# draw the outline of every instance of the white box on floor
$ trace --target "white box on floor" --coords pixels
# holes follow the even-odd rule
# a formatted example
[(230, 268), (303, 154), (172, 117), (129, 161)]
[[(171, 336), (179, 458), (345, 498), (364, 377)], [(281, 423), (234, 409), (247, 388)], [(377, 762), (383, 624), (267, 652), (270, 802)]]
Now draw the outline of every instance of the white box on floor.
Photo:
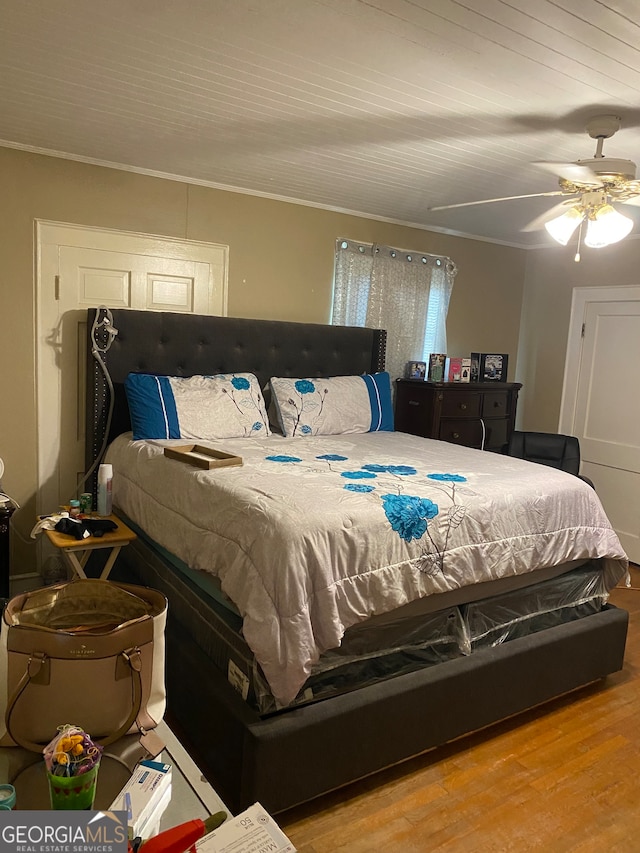
[(171, 765), (151, 760), (143, 760), (137, 764), (129, 780), (112, 803), (110, 809), (114, 811), (124, 811), (128, 813), (127, 821), (131, 837), (137, 837), (145, 826), (153, 824), (156, 810), (161, 813), (167, 805), (164, 796), (171, 785)]
[(138, 837), (147, 840), (156, 835), (160, 832), (160, 823), (163, 815), (171, 800), (171, 793), (172, 795), (171, 784), (165, 789), (160, 801), (150, 813), (146, 821), (142, 824), (137, 826), (135, 835), (132, 835), (132, 838)]

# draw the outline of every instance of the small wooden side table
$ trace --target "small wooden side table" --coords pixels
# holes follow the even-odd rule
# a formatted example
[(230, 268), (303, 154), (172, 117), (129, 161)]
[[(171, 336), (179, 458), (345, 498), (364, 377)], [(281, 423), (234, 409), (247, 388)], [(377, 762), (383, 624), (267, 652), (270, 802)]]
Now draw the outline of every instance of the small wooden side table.
[(74, 572), (81, 578), (87, 578), (84, 568), (92, 551), (107, 548), (111, 550), (100, 576), (101, 580), (107, 578), (121, 549), (137, 538), (136, 534), (130, 529), (117, 517), (110, 515), (109, 519), (117, 524), (117, 530), (105, 533), (100, 537), (91, 536), (81, 540), (77, 540), (69, 535), (55, 530), (44, 529), (50, 542), (61, 551)]

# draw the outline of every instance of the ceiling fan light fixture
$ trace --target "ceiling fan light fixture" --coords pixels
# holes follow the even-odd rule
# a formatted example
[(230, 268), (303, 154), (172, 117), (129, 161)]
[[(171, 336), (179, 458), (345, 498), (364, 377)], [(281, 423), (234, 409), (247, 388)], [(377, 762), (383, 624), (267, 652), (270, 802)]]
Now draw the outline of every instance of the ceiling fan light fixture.
[(591, 248), (600, 248), (622, 240), (629, 234), (633, 227), (633, 220), (619, 213), (609, 204), (604, 204), (589, 216), (586, 235), (584, 241), (585, 245)]
[(584, 217), (584, 212), (578, 207), (572, 207), (561, 215), (545, 223), (545, 229), (556, 241), (562, 245), (566, 245), (580, 223)]

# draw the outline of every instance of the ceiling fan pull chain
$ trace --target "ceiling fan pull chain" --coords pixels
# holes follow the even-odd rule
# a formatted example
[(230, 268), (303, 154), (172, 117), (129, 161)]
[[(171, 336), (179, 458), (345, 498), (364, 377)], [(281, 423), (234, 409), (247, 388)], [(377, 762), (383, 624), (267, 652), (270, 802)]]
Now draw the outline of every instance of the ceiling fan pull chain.
[(580, 246), (582, 238), (582, 234), (583, 224), (584, 220), (581, 220), (579, 225), (578, 232), (577, 250), (574, 258), (574, 262), (579, 263), (581, 258), (580, 253)]

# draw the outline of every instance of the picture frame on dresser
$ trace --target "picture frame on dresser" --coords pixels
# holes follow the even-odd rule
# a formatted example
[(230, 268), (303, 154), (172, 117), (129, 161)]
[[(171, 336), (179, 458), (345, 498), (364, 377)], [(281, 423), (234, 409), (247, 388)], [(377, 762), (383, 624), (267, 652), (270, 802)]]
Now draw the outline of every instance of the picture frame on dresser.
[(473, 352), (470, 357), (471, 377), (471, 382), (506, 382), (508, 370), (508, 354), (502, 353), (485, 353)]
[(406, 363), (405, 368), (405, 379), (424, 381), (426, 377), (427, 365), (425, 361), (411, 361)]

